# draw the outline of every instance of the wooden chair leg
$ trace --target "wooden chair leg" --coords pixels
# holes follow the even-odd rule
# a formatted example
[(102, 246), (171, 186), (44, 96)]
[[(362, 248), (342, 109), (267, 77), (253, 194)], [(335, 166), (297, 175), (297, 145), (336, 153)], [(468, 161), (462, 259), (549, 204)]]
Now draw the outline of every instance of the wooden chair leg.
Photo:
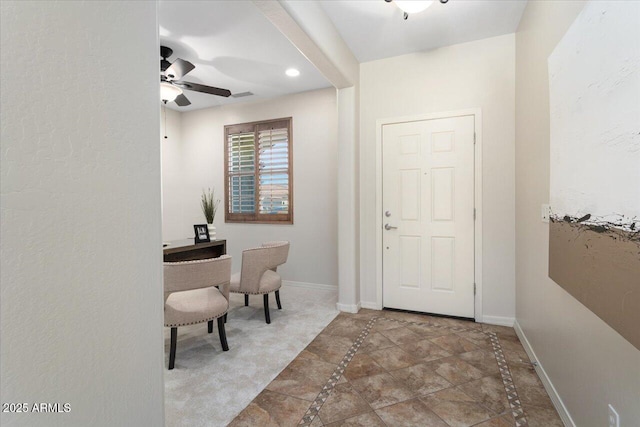
[(249, 296), (250, 295), (246, 294), (244, 296), (244, 305), (247, 306), (249, 305)]
[(264, 294), (263, 296), (264, 304), (264, 308), (266, 323), (269, 324), (271, 323), (270, 319), (269, 306), (268, 298), (268, 294)]
[(280, 298), (279, 290), (276, 290), (275, 293), (276, 300), (278, 309), (282, 309)]
[(227, 351), (229, 350), (228, 343), (227, 343), (225, 330), (224, 321), (223, 317), (218, 317), (220, 318), (217, 318), (218, 327), (220, 339), (223, 350), (223, 351)]
[(212, 333), (213, 331), (213, 320), (209, 320), (211, 321), (208, 321), (208, 333)]
[(177, 327), (172, 327), (171, 329), (171, 333), (170, 350), (169, 365), (168, 369), (170, 370), (174, 369), (177, 339)]

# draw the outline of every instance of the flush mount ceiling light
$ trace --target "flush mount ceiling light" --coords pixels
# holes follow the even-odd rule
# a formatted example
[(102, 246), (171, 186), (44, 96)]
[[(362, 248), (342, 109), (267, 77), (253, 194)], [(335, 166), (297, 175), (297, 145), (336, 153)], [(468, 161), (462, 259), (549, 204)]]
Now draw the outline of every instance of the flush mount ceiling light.
[[(409, 14), (418, 13), (423, 11), (427, 9), (433, 2), (433, 0), (384, 0), (389, 3), (393, 1), (404, 13), (404, 19), (407, 19)], [(440, 3), (444, 4), (448, 2), (448, 0), (440, 0)]]
[(290, 77), (296, 77), (300, 75), (300, 71), (294, 68), (290, 68), (285, 71), (285, 74)]
[(426, 9), (430, 6), (433, 1), (430, 0), (426, 1), (406, 0), (402, 1), (400, 0), (396, 0), (394, 3), (402, 10), (407, 14), (420, 12)]
[(161, 100), (166, 103), (174, 101), (177, 97), (183, 93), (181, 89), (163, 81), (160, 85), (161, 86), (160, 90)]

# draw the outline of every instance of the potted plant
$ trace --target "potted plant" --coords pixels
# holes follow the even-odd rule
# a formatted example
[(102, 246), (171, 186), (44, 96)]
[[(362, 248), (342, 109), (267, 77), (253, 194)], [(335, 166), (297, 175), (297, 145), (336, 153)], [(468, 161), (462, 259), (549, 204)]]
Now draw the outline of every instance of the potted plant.
[(208, 225), (209, 235), (211, 240), (215, 240), (216, 230), (215, 226), (213, 224), (214, 220), (220, 201), (219, 199), (215, 201), (214, 194), (214, 190), (210, 188), (207, 191), (203, 190), (201, 198), (201, 207), (206, 219)]

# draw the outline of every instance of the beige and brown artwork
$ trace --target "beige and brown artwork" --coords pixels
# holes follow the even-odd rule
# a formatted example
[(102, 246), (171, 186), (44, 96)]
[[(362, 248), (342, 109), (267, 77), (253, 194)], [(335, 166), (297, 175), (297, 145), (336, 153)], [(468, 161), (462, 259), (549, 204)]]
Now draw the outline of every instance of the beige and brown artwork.
[(640, 2), (602, 2), (592, 1), (587, 4), (548, 59), (550, 107), (550, 201), (552, 210), (549, 240), (549, 277), (640, 350), (640, 28), (635, 20), (640, 13)]
[(603, 229), (603, 226), (584, 225), (573, 220), (554, 219), (550, 225), (549, 258), (549, 275), (558, 284), (617, 331), (637, 348), (640, 349), (640, 234), (636, 232), (627, 232), (614, 227)]

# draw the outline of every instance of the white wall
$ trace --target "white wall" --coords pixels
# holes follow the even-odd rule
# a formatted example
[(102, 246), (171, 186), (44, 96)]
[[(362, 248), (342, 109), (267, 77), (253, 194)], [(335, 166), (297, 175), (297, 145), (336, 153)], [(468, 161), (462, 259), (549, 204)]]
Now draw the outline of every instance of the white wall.
[[(233, 271), (240, 271), (242, 250), (269, 240), (290, 240), (291, 248), (288, 262), (280, 270), (284, 280), (337, 286), (337, 131), (336, 90), (331, 88), (297, 94), (261, 102), (237, 104), (183, 113), (181, 117), (180, 155), (182, 180), (179, 186), (168, 187), (168, 178), (164, 176), (165, 241), (193, 236), (193, 224), (205, 222), (199, 203), (202, 189), (213, 186), (222, 203), (214, 221), (218, 238), (227, 239), (227, 251), (233, 258)], [(279, 118), (293, 116), (294, 225), (228, 223), (224, 223), (224, 125)], [(170, 165), (169, 150), (165, 147), (166, 156), (163, 160), (163, 171), (177, 166)], [(182, 217), (177, 213), (183, 208)]]
[(60, 414), (0, 414), (2, 426), (68, 426), (163, 425), (163, 328), (161, 250), (158, 49), (156, 4), (152, 2), (2, 2), (1, 7), (1, 204), (0, 275), (1, 293), (1, 402), (69, 403), (71, 412)]
[(182, 113), (163, 107), (161, 115), (161, 147), (162, 169), (162, 224), (164, 240), (182, 238), (186, 237), (185, 232), (185, 224), (189, 223), (185, 219), (185, 211), (189, 209), (183, 190), (184, 173), (185, 165), (183, 161), (183, 146), (181, 133)]
[(517, 282), (516, 305), (517, 320), (538, 358), (539, 362), (555, 387), (577, 426), (607, 426), (607, 404), (611, 402), (620, 415), (621, 426), (635, 426), (640, 418), (640, 352), (611, 328), (548, 277), (548, 225), (540, 221), (540, 205), (549, 201), (549, 157), (550, 151), (549, 100), (547, 59), (585, 4), (577, 1), (562, 1), (546, 2), (528, 2), (516, 36), (516, 178)]
[(405, 55), (361, 64), (361, 142), (360, 185), (361, 257), (361, 298), (364, 303), (376, 302), (375, 275), (375, 227), (376, 119), (382, 119), (480, 107), (482, 111), (483, 165), (483, 315), (494, 317), (493, 321), (513, 319), (515, 311), (515, 295), (514, 156), (514, 82), (515, 36), (511, 34), (429, 51)]
[(338, 90), (338, 139), (339, 143), (338, 152), (338, 205), (339, 213), (337, 250), (339, 255), (339, 291), (337, 307), (340, 311), (357, 313), (359, 309), (359, 292), (358, 245), (359, 219), (357, 215), (358, 198), (357, 177), (358, 151), (358, 88), (355, 86)]

